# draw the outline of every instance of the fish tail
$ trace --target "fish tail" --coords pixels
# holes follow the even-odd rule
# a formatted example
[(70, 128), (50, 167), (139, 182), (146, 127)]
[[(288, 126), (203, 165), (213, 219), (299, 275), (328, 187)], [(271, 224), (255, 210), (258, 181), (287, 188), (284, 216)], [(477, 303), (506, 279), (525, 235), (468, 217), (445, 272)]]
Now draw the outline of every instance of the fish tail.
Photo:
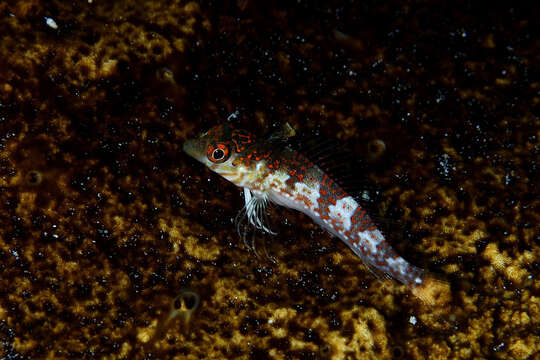
[(412, 294), (419, 298), (425, 305), (434, 306), (441, 306), (449, 304), (451, 300), (451, 291), (449, 282), (439, 278), (432, 274), (427, 272), (424, 272), (421, 277), (423, 282), (413, 285), (411, 290)]

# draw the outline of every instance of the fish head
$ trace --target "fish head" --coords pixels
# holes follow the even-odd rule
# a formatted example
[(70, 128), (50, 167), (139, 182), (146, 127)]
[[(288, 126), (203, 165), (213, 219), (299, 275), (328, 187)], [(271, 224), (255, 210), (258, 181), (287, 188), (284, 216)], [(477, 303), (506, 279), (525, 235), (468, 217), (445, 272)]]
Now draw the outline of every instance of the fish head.
[(182, 148), (186, 153), (205, 165), (213, 171), (232, 181), (237, 171), (237, 159), (251, 147), (255, 142), (255, 136), (244, 130), (234, 128), (228, 124), (223, 124), (214, 127), (202, 134), (198, 138), (186, 140)]

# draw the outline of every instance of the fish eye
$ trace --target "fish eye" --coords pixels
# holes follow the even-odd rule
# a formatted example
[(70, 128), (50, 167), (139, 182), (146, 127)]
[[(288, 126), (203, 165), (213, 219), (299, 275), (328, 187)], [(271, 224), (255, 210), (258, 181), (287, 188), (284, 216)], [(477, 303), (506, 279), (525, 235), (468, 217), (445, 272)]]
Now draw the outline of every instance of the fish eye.
[(207, 156), (209, 160), (215, 163), (220, 163), (224, 162), (228, 159), (230, 155), (230, 151), (228, 145), (224, 143), (217, 143), (209, 146), (207, 150)]
[(221, 160), (225, 155), (225, 152), (221, 149), (215, 149), (212, 156), (217, 161)]

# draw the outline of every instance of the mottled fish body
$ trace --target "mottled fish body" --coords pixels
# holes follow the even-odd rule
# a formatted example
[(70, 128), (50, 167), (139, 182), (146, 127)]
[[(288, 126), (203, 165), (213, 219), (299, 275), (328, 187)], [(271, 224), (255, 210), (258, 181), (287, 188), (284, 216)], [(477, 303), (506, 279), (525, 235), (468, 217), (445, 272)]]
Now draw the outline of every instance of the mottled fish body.
[(294, 135), (294, 131), (287, 123), (282, 130), (268, 139), (260, 140), (247, 131), (236, 129), (226, 123), (213, 128), (196, 139), (185, 141), (184, 151), (236, 185), (244, 188), (246, 204), (245, 209), (247, 217), (253, 226), (264, 231), (271, 232), (264, 222), (260, 212), (268, 201), (303, 212), (323, 228), (343, 241), (372, 269), (387, 274), (405, 284), (415, 287), (424, 283), (424, 274), (423, 270), (410, 264), (395, 252), (357, 199), (351, 195), (320, 167), (302, 154), (287, 145), (286, 139)]

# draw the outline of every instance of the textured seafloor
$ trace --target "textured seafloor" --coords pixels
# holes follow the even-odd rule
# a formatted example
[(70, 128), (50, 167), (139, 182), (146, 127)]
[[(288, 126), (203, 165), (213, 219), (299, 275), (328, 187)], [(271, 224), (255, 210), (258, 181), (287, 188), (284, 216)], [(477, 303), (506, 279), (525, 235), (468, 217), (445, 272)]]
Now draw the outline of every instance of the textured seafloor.
[[(284, 6), (246, 0), (220, 2), (142, 1), (135, 2), (87, 1), (1, 1), (0, 10), (0, 359), (76, 358), (145, 359), (243, 358), (248, 359), (409, 359), (533, 359), (540, 352), (539, 169), (540, 44), (534, 35), (540, 17), (536, 9), (463, 2), (365, 2), (355, 5), (348, 1), (299, 2)], [(324, 233), (298, 212), (272, 210), (277, 236), (265, 239), (276, 265), (245, 250), (231, 221), (243, 204), (239, 190), (182, 153), (182, 141), (234, 114), (243, 127), (261, 134), (288, 120), (300, 133), (316, 133), (339, 139), (368, 162), (366, 175), (380, 191), (373, 211), (390, 222), (389, 239), (400, 255), (450, 281), (452, 301), (445, 308), (425, 307), (398, 282), (377, 280), (343, 244)]]

